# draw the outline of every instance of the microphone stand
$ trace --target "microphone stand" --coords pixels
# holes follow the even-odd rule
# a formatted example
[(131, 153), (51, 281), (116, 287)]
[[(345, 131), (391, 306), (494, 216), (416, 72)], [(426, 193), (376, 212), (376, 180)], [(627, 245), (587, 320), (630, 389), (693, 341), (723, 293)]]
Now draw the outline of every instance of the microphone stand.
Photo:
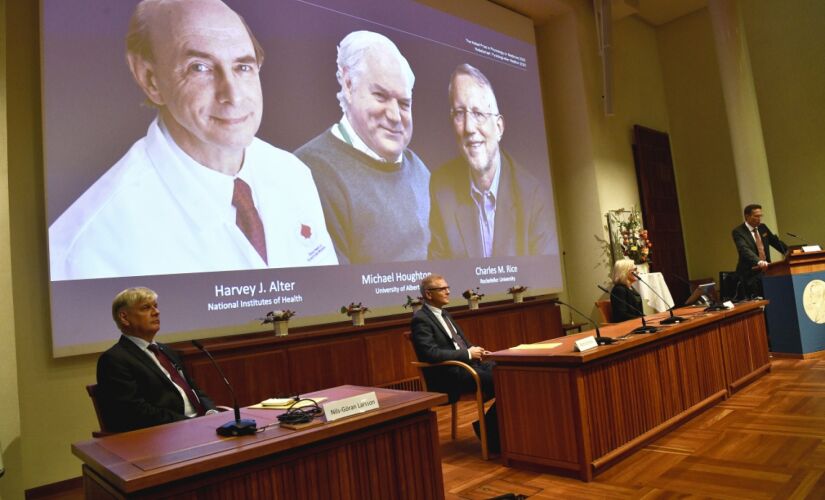
[(596, 333), (596, 341), (598, 345), (606, 345), (613, 344), (617, 341), (615, 339), (608, 337), (601, 337), (599, 327), (591, 318), (572, 306), (556, 298), (556, 302), (566, 306), (577, 313), (588, 321), (592, 325), (594, 326)]
[[(656, 326), (647, 326), (645, 315), (643, 311), (639, 309), (629, 302), (617, 296), (616, 298), (624, 304), (641, 315), (642, 326), (634, 329), (629, 333), (654, 333), (660, 331)], [(600, 290), (612, 296), (609, 291), (600, 285), (596, 285)]]
[[(686, 321), (686, 318), (679, 316), (674, 316), (673, 310), (675, 307), (675, 303), (669, 307), (670, 317), (664, 319), (660, 321), (660, 324), (671, 324), (678, 323)], [(652, 291), (658, 297), (667, 305), (668, 303), (655, 289), (640, 277), (638, 273), (632, 272), (633, 276), (635, 277)]]
[(235, 393), (231, 385), (209, 351), (197, 340), (191, 340), (192, 344), (201, 351), (206, 354), (215, 367), (232, 395), (234, 412), (234, 420), (226, 423), (216, 429), (217, 434), (224, 436), (230, 436), (251, 435), (257, 433), (257, 428), (256, 421), (252, 419), (241, 419), (239, 407)]

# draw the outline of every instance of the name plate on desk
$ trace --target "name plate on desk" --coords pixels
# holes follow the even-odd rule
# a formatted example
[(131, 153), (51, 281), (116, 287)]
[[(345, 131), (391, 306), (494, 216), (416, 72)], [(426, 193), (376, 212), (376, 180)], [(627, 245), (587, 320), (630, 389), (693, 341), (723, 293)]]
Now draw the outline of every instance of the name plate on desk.
[(380, 408), (375, 391), (335, 401), (330, 401), (323, 406), (326, 419), (329, 422), (357, 414)]
[(591, 336), (583, 339), (578, 340), (574, 342), (576, 351), (583, 352), (597, 347), (598, 345), (595, 337)]
[(820, 245), (806, 245), (801, 247), (801, 249), (803, 253), (808, 252), (821, 251), (821, 249)]

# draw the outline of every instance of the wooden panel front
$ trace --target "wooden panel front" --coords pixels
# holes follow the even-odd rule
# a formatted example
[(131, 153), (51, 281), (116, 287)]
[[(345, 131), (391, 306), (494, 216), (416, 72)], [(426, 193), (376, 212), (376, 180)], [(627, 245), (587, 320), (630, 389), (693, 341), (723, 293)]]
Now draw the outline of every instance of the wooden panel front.
[(718, 346), (719, 340), (717, 327), (706, 327), (673, 340), (589, 367), (584, 368), (584, 398), (588, 411), (587, 427), (590, 431), (591, 454), (594, 459), (603, 456), (640, 436), (651, 429), (684, 412), (725, 388), (724, 374)]
[[(202, 340), (234, 385), (240, 405), (249, 405), (270, 397), (301, 393), (326, 387), (348, 384), (376, 386), (401, 386), (419, 375), (411, 365), (416, 356), (402, 333), (409, 330), (410, 314), (376, 320), (369, 319), (364, 327), (354, 327), (349, 324), (322, 325), (290, 329), (289, 336), (277, 337), (268, 332)], [(495, 350), (562, 336), (560, 310), (553, 300), (543, 299), (516, 303), (481, 304), (480, 309), (472, 311), (460, 306), (449, 311), (473, 342), (491, 350)], [(186, 341), (171, 345), (181, 353), (184, 363), (200, 387), (219, 404), (231, 404), (223, 381), (213, 367), (207, 366), (206, 358)]]
[[(253, 352), (243, 351), (225, 355), (220, 358), (220, 366), (227, 378), (232, 384), (240, 406), (247, 406), (265, 399), (261, 394), (269, 395), (265, 397), (290, 394), (290, 373), (288, 357), (286, 351), (273, 351)], [(231, 395), (219, 373), (204, 354), (197, 359), (193, 359), (189, 364), (189, 373), (216, 404), (232, 406)]]
[(382, 386), (418, 376), (418, 370), (413, 367), (411, 363), (416, 359), (415, 354), (410, 344), (404, 337), (405, 330), (399, 329), (387, 333), (365, 336), (364, 340), (368, 361), (370, 385)]
[(287, 350), (291, 368), (291, 388), (298, 394), (336, 385), (336, 381), (345, 380), (350, 384), (357, 385), (369, 385), (369, 378), (367, 372), (367, 358), (362, 339), (358, 338), (345, 339), (290, 348)]
[(502, 443), (506, 442), (507, 460), (538, 461), (547, 465), (576, 470), (580, 460), (576, 438), (578, 414), (573, 391), (573, 381), (569, 370), (540, 367), (518, 367), (502, 366), (495, 369), (495, 377), (499, 423)]
[(721, 340), (723, 347), (726, 375), (731, 393), (735, 391), (743, 382), (747, 381), (754, 372), (763, 369), (768, 369), (770, 360), (767, 342), (767, 334), (762, 310), (735, 316), (723, 322), (720, 327), (721, 335)]

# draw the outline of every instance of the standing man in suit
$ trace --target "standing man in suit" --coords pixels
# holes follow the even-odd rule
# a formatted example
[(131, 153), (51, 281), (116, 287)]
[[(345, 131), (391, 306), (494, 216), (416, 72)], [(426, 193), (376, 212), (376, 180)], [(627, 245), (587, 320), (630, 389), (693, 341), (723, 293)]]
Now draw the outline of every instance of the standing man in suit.
[(460, 153), (459, 157), (449, 162), (433, 173), (430, 183), (430, 217), (431, 239), (427, 254), (433, 259), (482, 258), (504, 256), (545, 255), (558, 252), (550, 196), (541, 188), (542, 183), (527, 170), (518, 165), (509, 154), (501, 150), (500, 144), (505, 128), (504, 117), (500, 113), (492, 85), (485, 75), (469, 64), (461, 64), (453, 72), (449, 87), (451, 105), (450, 114)]
[[(745, 297), (762, 296), (762, 284), (760, 275), (771, 261), (769, 246), (773, 247), (783, 254), (787, 252), (787, 245), (774, 235), (766, 225), (761, 223), (762, 213), (762, 207), (758, 204), (749, 204), (744, 209), (745, 221), (732, 230), (732, 236), (738, 252), (738, 261), (736, 271), (740, 280), (740, 285)], [(760, 270), (753, 270), (753, 266), (759, 266)]]
[[(473, 345), (464, 335), (461, 329), (443, 308), (450, 302), (450, 287), (443, 276), (431, 274), (424, 278), (420, 285), (420, 292), (426, 304), (413, 315), (411, 326), (412, 339), (417, 357), (421, 362), (436, 363), (450, 360), (461, 361), (470, 365), (477, 373), (480, 379), (485, 400), (494, 398), (493, 371), (494, 362), (483, 361), (483, 356), (490, 353), (482, 347)], [(448, 365), (440, 367), (428, 368), (424, 371), (428, 389), (448, 394), (450, 401), (455, 401), (463, 393), (475, 391), (475, 382), (470, 373), (461, 367)], [(499, 451), (498, 426), (494, 403), (485, 415), (489, 449), (494, 452)], [(472, 425), (478, 435), (478, 421)]]
[(102, 354), (97, 365), (98, 396), (97, 400), (106, 429), (116, 432), (129, 431), (217, 412), (212, 401), (199, 389), (185, 372), (178, 356), (167, 346), (154, 342), (154, 338), (160, 327), (157, 293), (147, 288), (130, 288), (118, 293), (112, 304), (112, 313), (114, 321), (122, 333), (119, 342)]

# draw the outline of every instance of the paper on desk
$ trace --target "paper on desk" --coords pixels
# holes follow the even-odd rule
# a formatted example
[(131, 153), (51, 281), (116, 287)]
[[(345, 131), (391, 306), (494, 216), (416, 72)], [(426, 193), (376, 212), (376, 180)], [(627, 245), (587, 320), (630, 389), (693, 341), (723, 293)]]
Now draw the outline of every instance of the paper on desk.
[(254, 408), (273, 409), (284, 410), (292, 408), (300, 408), (313, 405), (313, 401), (317, 404), (326, 400), (326, 397), (317, 397), (309, 399), (303, 399), (296, 403), (295, 398), (271, 398), (254, 405), (252, 405), (248, 408)]
[(510, 349), (517, 350), (526, 350), (547, 349), (551, 349), (562, 345), (562, 343), (536, 343), (532, 344), (521, 344)]

